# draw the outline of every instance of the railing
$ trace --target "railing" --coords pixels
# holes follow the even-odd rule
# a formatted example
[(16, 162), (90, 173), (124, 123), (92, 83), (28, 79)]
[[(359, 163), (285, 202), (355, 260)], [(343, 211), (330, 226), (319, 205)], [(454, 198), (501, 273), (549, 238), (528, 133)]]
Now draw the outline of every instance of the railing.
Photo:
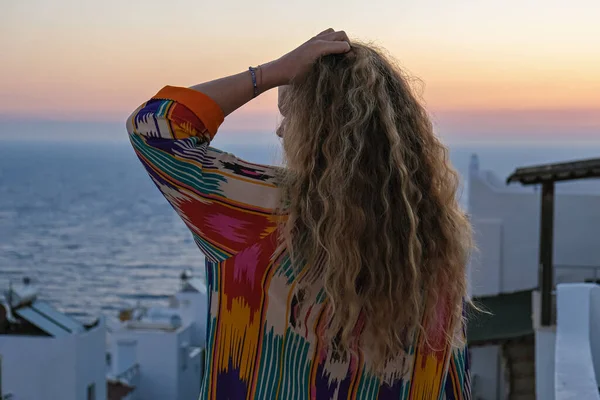
[(600, 285), (585, 283), (576, 283), (574, 284), (558, 284), (557, 289), (557, 318), (555, 352), (555, 369), (554, 378), (555, 400), (585, 399), (590, 400), (600, 400), (598, 389), (599, 374), (595, 371), (600, 368), (600, 305)]
[(139, 384), (139, 364), (136, 363), (131, 367), (116, 376), (116, 380), (130, 384), (130, 386), (135, 387)]

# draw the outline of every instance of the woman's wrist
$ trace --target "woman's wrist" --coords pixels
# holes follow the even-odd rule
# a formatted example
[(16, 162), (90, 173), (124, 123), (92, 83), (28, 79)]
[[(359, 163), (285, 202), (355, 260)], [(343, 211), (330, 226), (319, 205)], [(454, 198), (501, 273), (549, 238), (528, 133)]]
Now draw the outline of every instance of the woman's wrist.
[(285, 85), (289, 83), (289, 78), (286, 76), (285, 71), (281, 67), (281, 65), (278, 61), (280, 60), (275, 60), (260, 66), (260, 76), (259, 89), (260, 93), (262, 93), (279, 86)]

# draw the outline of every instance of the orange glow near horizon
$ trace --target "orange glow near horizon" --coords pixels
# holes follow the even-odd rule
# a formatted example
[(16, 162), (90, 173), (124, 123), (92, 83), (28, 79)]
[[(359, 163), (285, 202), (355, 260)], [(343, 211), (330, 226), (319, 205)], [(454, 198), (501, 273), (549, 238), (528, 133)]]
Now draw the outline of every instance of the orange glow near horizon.
[[(533, 117), (545, 110), (572, 110), (600, 110), (600, 27), (595, 18), (600, 12), (600, 3), (592, 0), (576, 0), (572, 2), (547, 1), (528, 4), (512, 0), (494, 6), (459, 0), (450, 5), (440, 1), (426, 0), (413, 4), (384, 0), (371, 4), (366, 2), (333, 0), (325, 7), (320, 2), (311, 0), (299, 4), (267, 0), (262, 4), (239, 2), (215, 2), (205, 5), (190, 0), (176, 1), (166, 7), (162, 1), (128, 2), (110, 0), (96, 4), (58, 0), (33, 2), (16, 2), (6, 5), (0, 20), (0, 49), (3, 56), (0, 78), (0, 116), (12, 118), (46, 118), (60, 120), (119, 121), (126, 117), (130, 111), (165, 84), (189, 85), (237, 72), (279, 56), (327, 26), (345, 29), (351, 37), (375, 41), (397, 59), (400, 65), (423, 82), (422, 95), (427, 107), (435, 113), (484, 113), (496, 110), (530, 110)], [(251, 128), (271, 124), (276, 112), (276, 92), (271, 92), (243, 108), (237, 117)]]

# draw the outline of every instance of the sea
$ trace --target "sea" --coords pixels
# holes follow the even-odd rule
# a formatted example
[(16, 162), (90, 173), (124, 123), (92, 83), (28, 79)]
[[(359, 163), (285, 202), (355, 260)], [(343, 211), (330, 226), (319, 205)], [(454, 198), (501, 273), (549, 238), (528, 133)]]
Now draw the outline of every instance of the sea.
[[(18, 282), (28, 276), (39, 289), (40, 296), (74, 317), (88, 322), (101, 313), (114, 318), (120, 309), (142, 303), (150, 306), (164, 301), (178, 289), (180, 272), (188, 269), (201, 278), (204, 274), (204, 260), (187, 229), (150, 180), (127, 142), (16, 140), (0, 140), (0, 291), (7, 289), (10, 282)], [(600, 144), (549, 144), (539, 143), (468, 144), (449, 145), (451, 162), (466, 179), (472, 155), (477, 153), (480, 169), (492, 170), (503, 181), (516, 167), (586, 158), (600, 157)], [(273, 147), (259, 144), (231, 143), (222, 148), (250, 161), (262, 163), (274, 162)], [(561, 184), (559, 190), (600, 193), (600, 186), (597, 181)], [(461, 201), (465, 205), (468, 182), (465, 178)]]

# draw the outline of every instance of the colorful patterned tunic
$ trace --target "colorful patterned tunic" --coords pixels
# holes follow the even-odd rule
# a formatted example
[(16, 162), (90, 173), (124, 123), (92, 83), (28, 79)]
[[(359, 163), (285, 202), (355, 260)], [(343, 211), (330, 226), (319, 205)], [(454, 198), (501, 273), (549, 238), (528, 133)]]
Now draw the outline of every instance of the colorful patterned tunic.
[(307, 290), (298, 290), (304, 272), (295, 273), (283, 248), (278, 250), (276, 209), (279, 199), (275, 167), (248, 163), (209, 145), (224, 117), (218, 105), (206, 95), (191, 89), (167, 86), (136, 110), (127, 121), (127, 130), (136, 153), (154, 182), (188, 227), (206, 259), (206, 277), (209, 296), (209, 310), (205, 372), (200, 399), (435, 399), (467, 399), (471, 397), (467, 349), (442, 347), (439, 351), (426, 350), (421, 337), (416, 337), (413, 344), (388, 371), (391, 378), (383, 381), (367, 372), (362, 353), (342, 359), (329, 350), (322, 338), (327, 318), (327, 299), (318, 282)]

